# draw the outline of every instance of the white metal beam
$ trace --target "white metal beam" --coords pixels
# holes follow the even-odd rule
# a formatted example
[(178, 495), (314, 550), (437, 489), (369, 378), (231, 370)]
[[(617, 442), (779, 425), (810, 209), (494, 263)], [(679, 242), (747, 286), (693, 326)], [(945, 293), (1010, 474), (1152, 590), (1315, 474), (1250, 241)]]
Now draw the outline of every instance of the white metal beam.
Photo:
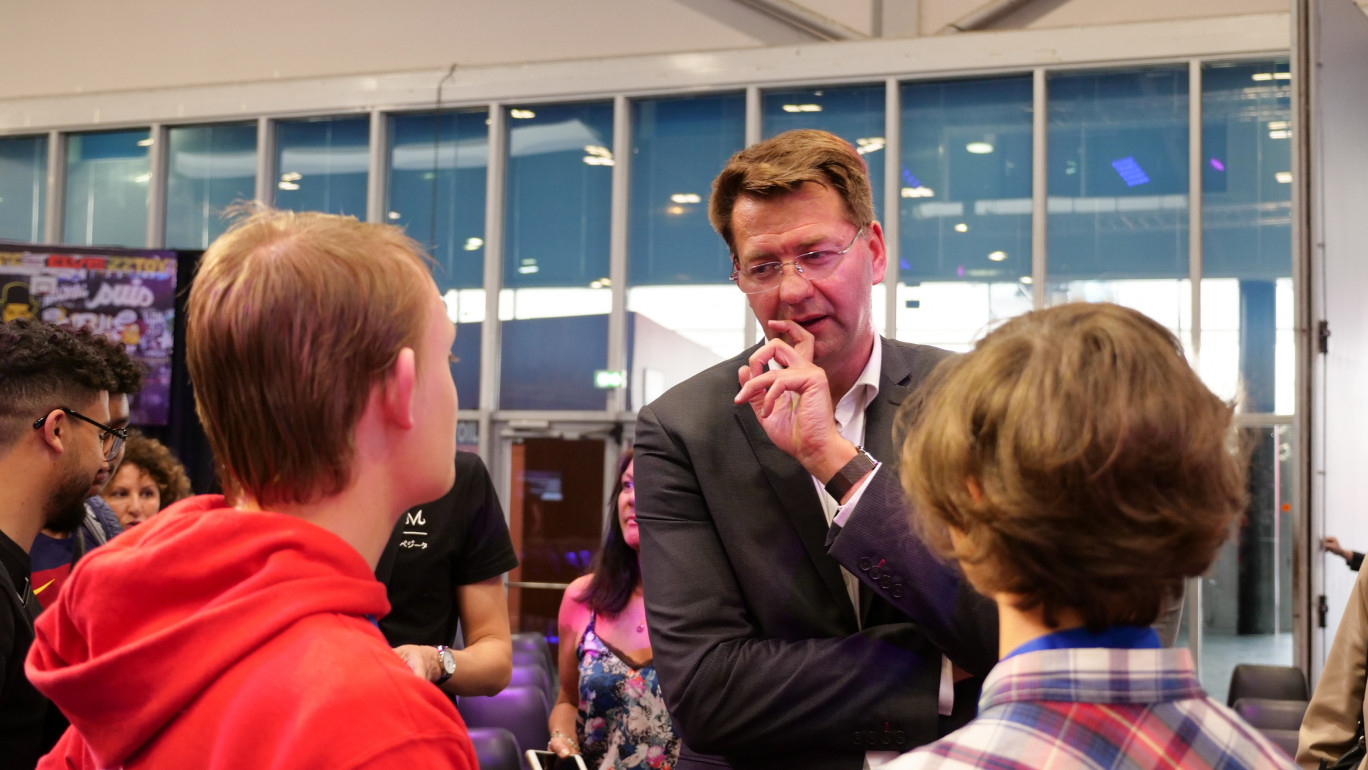
[[(925, 78), (997, 73), (1042, 67), (1062, 68), (1262, 55), (1285, 55), (1289, 45), (1289, 15), (1280, 13), (1065, 29), (1001, 31), (899, 40), (874, 40), (720, 52), (641, 56), (553, 63), (461, 68), (444, 91), (444, 100), (453, 107), (507, 100), (528, 101), (672, 93), (818, 82), (870, 82), (892, 77)], [(73, 129), (189, 123), (248, 118), (367, 112), (373, 109), (423, 109), (431, 106), (431, 84), (446, 75), (445, 69), (415, 72), (81, 95), (0, 100), (0, 134), (40, 133), (52, 128)]]

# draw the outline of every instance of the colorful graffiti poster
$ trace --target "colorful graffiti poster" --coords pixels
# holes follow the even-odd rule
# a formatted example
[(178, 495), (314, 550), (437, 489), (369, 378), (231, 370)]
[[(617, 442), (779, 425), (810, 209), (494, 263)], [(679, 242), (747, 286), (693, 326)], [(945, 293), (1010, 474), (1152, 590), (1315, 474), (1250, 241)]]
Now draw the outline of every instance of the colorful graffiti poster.
[(125, 347), (131, 357), (145, 365), (146, 377), (142, 391), (131, 400), (131, 423), (141, 425), (163, 425), (168, 422), (174, 325), (177, 259), (172, 252), (53, 252), (0, 246), (0, 307), (5, 321), (24, 316), (36, 317), (52, 324), (91, 328)]

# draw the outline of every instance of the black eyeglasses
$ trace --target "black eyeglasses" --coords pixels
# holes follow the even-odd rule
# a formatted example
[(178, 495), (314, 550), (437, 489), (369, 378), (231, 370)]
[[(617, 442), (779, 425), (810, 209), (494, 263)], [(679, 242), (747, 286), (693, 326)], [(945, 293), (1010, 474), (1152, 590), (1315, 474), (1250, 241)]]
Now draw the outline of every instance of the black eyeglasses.
[[(71, 409), (64, 407), (56, 407), (61, 411), (70, 416), (88, 423), (102, 430), (100, 437), (103, 447), (105, 461), (112, 461), (128, 437), (127, 429), (114, 428), (96, 421)], [(36, 420), (33, 424), (33, 429), (39, 429), (45, 424), (48, 414)]]

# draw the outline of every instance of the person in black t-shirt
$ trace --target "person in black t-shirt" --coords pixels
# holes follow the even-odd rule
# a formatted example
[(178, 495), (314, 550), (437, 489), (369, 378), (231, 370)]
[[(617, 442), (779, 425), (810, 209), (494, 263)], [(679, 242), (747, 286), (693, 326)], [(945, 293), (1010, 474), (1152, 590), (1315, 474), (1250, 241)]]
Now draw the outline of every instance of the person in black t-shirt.
[(57, 710), (32, 686), (24, 671), (25, 658), (34, 640), (34, 623), (40, 607), (31, 582), (30, 552), (41, 528), (67, 533), (79, 528), (86, 514), (83, 502), (96, 477), (106, 473), (124, 438), (110, 427), (109, 393), (115, 381), (100, 353), (79, 335), (27, 318), (0, 324), (0, 472), (6, 499), (0, 510), (0, 767), (33, 768), (55, 740)]
[[(379, 624), (383, 634), (414, 671), (453, 695), (493, 695), (505, 688), (511, 677), (512, 657), (506, 594), (501, 576), (518, 565), (501, 505), (483, 460), (471, 452), (456, 453), (456, 480), (452, 489), (440, 499), (411, 509), (400, 518), (377, 568), (377, 578), (386, 585), (392, 610)], [(445, 647), (454, 640), (459, 620), (465, 649), (449, 650)]]

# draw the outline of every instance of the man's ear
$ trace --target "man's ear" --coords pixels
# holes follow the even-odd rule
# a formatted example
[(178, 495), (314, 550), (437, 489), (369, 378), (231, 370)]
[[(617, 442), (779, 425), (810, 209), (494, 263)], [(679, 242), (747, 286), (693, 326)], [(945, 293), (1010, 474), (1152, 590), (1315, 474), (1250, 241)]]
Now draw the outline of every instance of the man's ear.
[(871, 265), (873, 273), (872, 282), (875, 285), (882, 283), (886, 276), (887, 264), (886, 246), (880, 222), (874, 221), (869, 226), (868, 243), (871, 254)]
[(413, 428), (416, 423), (414, 396), (416, 385), (416, 363), (414, 350), (405, 346), (400, 352), (383, 384), (382, 404), (386, 416), (401, 428), (407, 430)]
[(69, 420), (65, 412), (58, 409), (50, 412), (40, 429), (40, 438), (50, 450), (58, 454), (65, 452), (67, 447), (63, 440), (68, 436)]

